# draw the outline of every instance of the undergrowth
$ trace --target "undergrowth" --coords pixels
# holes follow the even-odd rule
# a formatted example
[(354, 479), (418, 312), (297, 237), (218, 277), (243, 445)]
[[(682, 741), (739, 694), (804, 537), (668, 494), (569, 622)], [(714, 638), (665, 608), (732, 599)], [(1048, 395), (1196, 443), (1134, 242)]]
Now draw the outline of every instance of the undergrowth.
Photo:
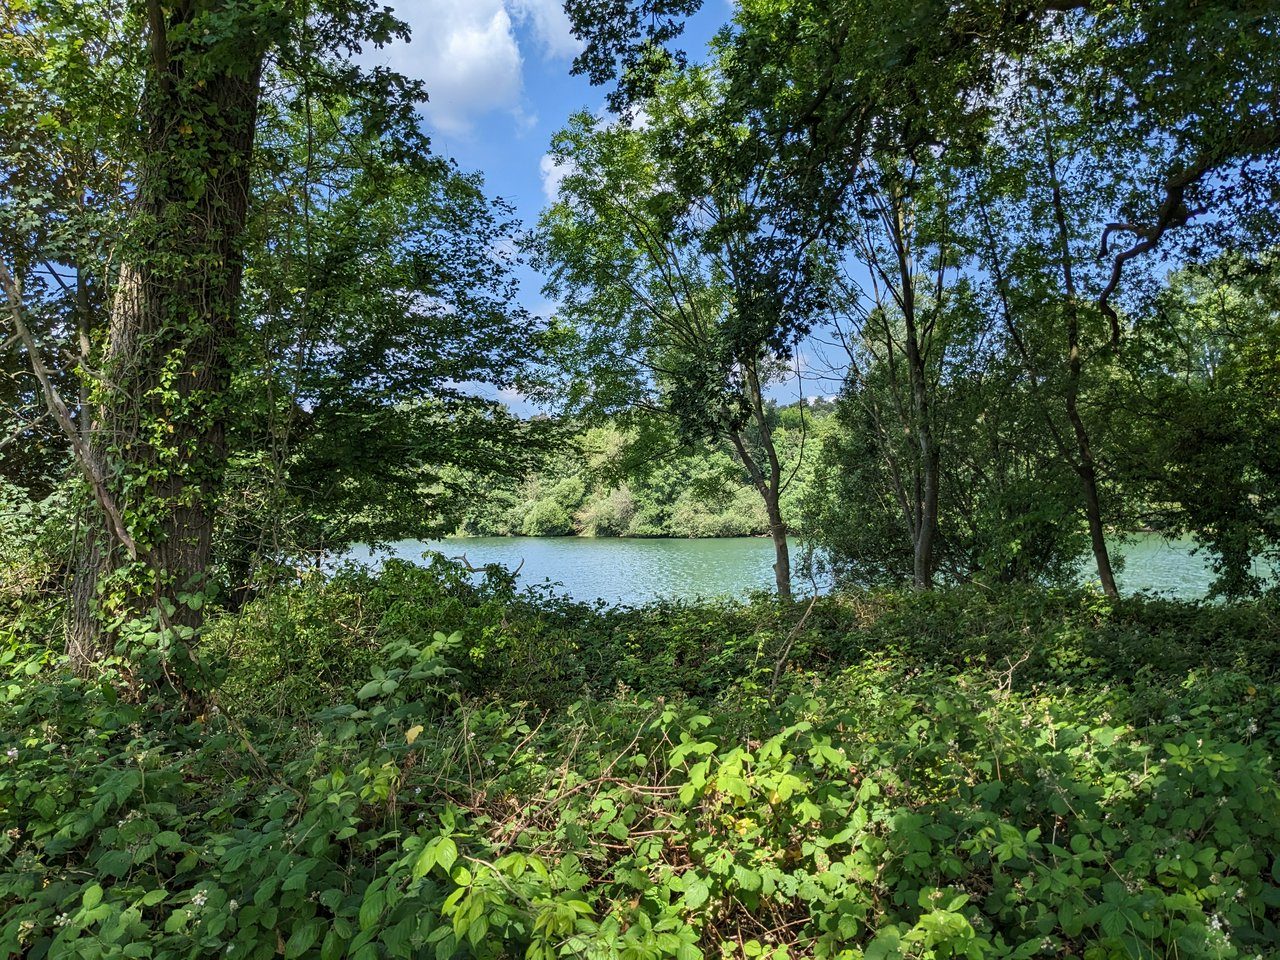
[(276, 592), (213, 624), (202, 651), (223, 677), (207, 714), (191, 719), (158, 702), (131, 702), (111, 675), (80, 681), (23, 627), (0, 656), (0, 954), (28, 957), (482, 957), (660, 957), (987, 958), (1270, 957), (1280, 955), (1280, 788), (1274, 759), (1280, 746), (1277, 609), (1271, 605), (1212, 606), (1048, 592), (861, 594), (783, 608), (768, 603), (604, 609), (516, 591), (509, 580), (392, 564), (380, 576), (353, 570)]

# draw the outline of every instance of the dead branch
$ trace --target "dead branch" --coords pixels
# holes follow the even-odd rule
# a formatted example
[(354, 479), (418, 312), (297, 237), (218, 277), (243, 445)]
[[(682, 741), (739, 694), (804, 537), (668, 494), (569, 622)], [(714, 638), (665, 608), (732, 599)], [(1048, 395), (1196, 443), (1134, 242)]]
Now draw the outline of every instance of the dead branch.
[[(464, 553), (449, 559), (460, 562), (466, 571), (472, 573), (484, 573), (488, 572), (490, 568), (501, 566), (496, 563), (483, 565), (479, 567), (473, 566)], [(520, 562), (515, 569), (508, 572), (510, 576), (515, 577), (520, 571), (524, 563), (527, 558), (522, 558)]]
[(77, 463), (92, 489), (95, 497), (107, 518), (111, 531), (120, 545), (124, 547), (131, 560), (138, 559), (138, 549), (109, 490), (105, 479), (80, 437), (66, 405), (52, 381), (30, 328), (24, 319), (20, 293), (17, 283), (5, 264), (0, 261), (0, 286), (4, 287), (10, 318), (18, 338), (26, 349), (33, 373), (38, 381), (49, 412), (69, 441)]

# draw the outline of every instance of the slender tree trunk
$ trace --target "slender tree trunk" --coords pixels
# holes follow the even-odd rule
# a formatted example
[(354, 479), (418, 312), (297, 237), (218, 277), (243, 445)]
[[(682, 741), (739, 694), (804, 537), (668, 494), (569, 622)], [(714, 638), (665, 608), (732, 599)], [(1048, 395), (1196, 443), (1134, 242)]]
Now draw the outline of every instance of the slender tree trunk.
[(913, 546), (913, 586), (918, 590), (932, 590), (934, 574), (934, 550), (938, 525), (940, 451), (933, 435), (926, 365), (916, 313), (915, 280), (901, 196), (893, 197), (892, 233), (901, 283), (901, 304), (905, 328), (905, 344), (912, 401), (912, 416), (919, 457), (921, 487), (916, 498), (918, 515)]
[[(1077, 427), (1077, 435), (1080, 449), (1081, 463), (1078, 469), (1084, 489), (1091, 544), (1100, 581), (1104, 592), (1108, 596), (1116, 598), (1119, 594), (1111, 564), (1102, 521), (1096, 474), (1087, 435), (1081, 433)], [(1079, 416), (1073, 412), (1073, 424), (1079, 423)]]
[[(780, 504), (780, 470), (773, 471), (773, 483), (763, 472), (752, 456), (742, 435), (734, 430), (729, 435), (729, 439), (752, 479), (754, 485), (764, 501), (775, 552), (774, 570), (776, 590), (780, 600), (789, 604), (793, 599), (789, 546), (787, 539), (788, 528), (782, 516)], [(772, 439), (766, 439), (767, 447), (772, 450)]]
[[(229, 348), (234, 338), (242, 272), (239, 244), (246, 223), (249, 175), (265, 37), (241, 36), (206, 45), (197, 18), (210, 14), (210, 5), (183, 0), (164, 8), (149, 0), (152, 58), (142, 107), (146, 141), (138, 170), (138, 206), (116, 284), (102, 366), (111, 386), (100, 387), (92, 405), (90, 457), (101, 464), (138, 545), (138, 562), (127, 566), (110, 541), (90, 530), (76, 573), (69, 650), (79, 669), (86, 670), (104, 647), (99, 615), (156, 617), (163, 628), (174, 628), (171, 640), (180, 665), (192, 655), (190, 640), (202, 622), (203, 604), (194, 598), (208, 588), (215, 501), (225, 467), (225, 393), (230, 380)], [(93, 597), (100, 596), (102, 609), (94, 611)]]
[(782, 517), (778, 494), (771, 492), (764, 497), (775, 553), (774, 571), (776, 589), (780, 600), (790, 603), (793, 598), (790, 557), (788, 539), (788, 528)]
[(1075, 285), (1064, 204), (1052, 139), (1046, 127), (1045, 134), (1046, 155), (1066, 296), (1066, 315), (1068, 350), (1068, 374), (1064, 401), (1068, 418), (1076, 438), (1078, 453), (1076, 469), (1082, 484), (1092, 549), (1101, 585), (1105, 594), (1115, 598), (1118, 594), (1105, 537), (1096, 469), (1089, 434), (1079, 411), (1078, 402), (1082, 371), (1082, 356), (1080, 340), (1080, 306)]
[(775, 549), (774, 569), (776, 590), (780, 600), (789, 604), (793, 599), (793, 595), (787, 526), (782, 515), (780, 501), (783, 485), (781, 464), (776, 451), (767, 417), (760, 380), (754, 368), (746, 364), (745, 377), (749, 404), (765, 453), (766, 465), (759, 464), (748, 447), (744, 436), (737, 430), (729, 431), (729, 439), (765, 503), (771, 538)]

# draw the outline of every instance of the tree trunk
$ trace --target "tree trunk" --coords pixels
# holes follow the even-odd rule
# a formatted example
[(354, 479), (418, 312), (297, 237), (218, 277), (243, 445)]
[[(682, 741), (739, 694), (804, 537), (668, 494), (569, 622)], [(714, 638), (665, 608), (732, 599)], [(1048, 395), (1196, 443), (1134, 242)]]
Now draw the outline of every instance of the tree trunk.
[[(101, 614), (116, 618), (153, 618), (167, 630), (179, 670), (192, 658), (192, 639), (202, 620), (202, 595), (208, 586), (215, 500), (225, 467), (225, 394), (230, 378), (229, 348), (234, 340), (242, 270), (239, 244), (246, 223), (249, 176), (265, 37), (241, 36), (206, 45), (197, 18), (222, 13), (187, 0), (164, 9), (150, 0), (152, 60), (142, 106), (145, 138), (138, 169), (138, 210), (122, 253), (102, 365), (111, 385), (98, 387), (92, 406), (90, 457), (101, 464), (138, 547), (138, 563), (128, 564), (105, 537), (89, 536), (76, 573), (69, 651), (77, 668), (85, 671), (107, 643), (89, 636)], [(100, 596), (102, 610), (94, 612), (93, 597)]]
[(783, 485), (781, 464), (773, 440), (759, 378), (753, 366), (745, 364), (745, 384), (752, 418), (755, 422), (767, 463), (763, 466), (756, 461), (747, 445), (745, 437), (736, 429), (729, 431), (729, 439), (765, 503), (771, 536), (775, 550), (774, 570), (776, 590), (780, 601), (790, 603), (793, 597), (787, 526), (782, 516), (780, 501)]
[(904, 322), (904, 336), (912, 401), (912, 420), (919, 450), (921, 489), (916, 497), (917, 517), (913, 547), (913, 587), (918, 590), (932, 590), (934, 574), (934, 552), (938, 523), (940, 453), (932, 431), (932, 416), (922, 333), (916, 318), (915, 276), (912, 267), (907, 228), (904, 221), (903, 198), (895, 192), (893, 202), (892, 239), (898, 262), (901, 286), (901, 306)]
[(1051, 137), (1046, 126), (1045, 144), (1053, 207), (1058, 232), (1060, 257), (1067, 300), (1066, 313), (1068, 352), (1068, 375), (1064, 401), (1067, 414), (1076, 438), (1079, 458), (1076, 470), (1081, 479), (1092, 548), (1101, 585), (1106, 596), (1117, 597), (1118, 593), (1106, 543), (1096, 471), (1089, 434), (1078, 409), (1079, 390), (1082, 376), (1082, 354), (1080, 341), (1079, 304), (1074, 279), (1067, 224), (1061, 184), (1057, 171), (1056, 155)]
[(76, 547), (70, 586), (70, 605), (66, 629), (66, 652), (74, 669), (82, 675), (88, 675), (110, 652), (109, 642), (98, 615), (96, 596), (99, 570), (103, 566), (102, 549), (107, 540), (106, 529), (97, 510), (87, 507), (81, 511), (81, 537)]
[(779, 599), (788, 604), (793, 600), (789, 546), (787, 538), (788, 528), (782, 517), (778, 494), (774, 491), (764, 496), (775, 553), (774, 569), (776, 589)]

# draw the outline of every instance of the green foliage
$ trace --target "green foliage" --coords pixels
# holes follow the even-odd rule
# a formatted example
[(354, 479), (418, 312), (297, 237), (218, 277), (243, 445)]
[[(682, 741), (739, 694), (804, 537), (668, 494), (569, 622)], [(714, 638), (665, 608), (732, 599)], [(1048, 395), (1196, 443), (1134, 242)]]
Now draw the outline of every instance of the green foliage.
[(564, 536), (574, 533), (569, 511), (560, 503), (553, 499), (536, 501), (525, 517), (522, 526), (521, 532), (530, 536)]
[(33, 642), (52, 635), (62, 608), (58, 595), (58, 587), (71, 547), (73, 529), (68, 490), (62, 488), (37, 501), (26, 491), (0, 478), (0, 649), (10, 648), (24, 641)]
[[(565, 451), (547, 459), (513, 492), (497, 492), (485, 501), (469, 504), (458, 530), (465, 535), (577, 535), (593, 537), (719, 537), (767, 535), (769, 528), (767, 514), (759, 493), (727, 444), (680, 445), (669, 429), (653, 423), (638, 425), (618, 419), (582, 431)], [(829, 405), (820, 404), (802, 414), (798, 405), (769, 410), (779, 421), (772, 434), (785, 476), (784, 504), (799, 505), (811, 477), (806, 467), (816, 455), (818, 426), (829, 414)]]
[[(320, 550), (350, 543), (426, 537), (457, 526), (461, 505), (478, 485), (513, 479), (528, 469), (550, 442), (543, 424), (520, 423), (500, 404), (472, 395), (458, 385), (475, 381), (508, 387), (528, 376), (547, 338), (542, 323), (518, 305), (513, 256), (505, 253), (518, 226), (507, 203), (485, 196), (483, 180), (425, 152), (416, 153), (372, 127), (368, 103), (315, 95), (267, 101), (270, 129), (259, 141), (246, 271), (246, 301), (234, 401), (243, 414), (235, 426), (235, 470), (225, 494), (224, 535), (234, 557), (238, 541), (258, 547), (264, 519), (275, 520), (276, 552)], [(323, 179), (328, 189), (316, 192), (315, 180)]]
[(1023, 590), (851, 595), (817, 601), (807, 616), (776, 605), (599, 609), (514, 592), (509, 580), (392, 563), (380, 577), (354, 570), (263, 598), (217, 623), (208, 649), (232, 664), (215, 710), (185, 721), (159, 703), (131, 703), (118, 676), (79, 680), (30, 645), (3, 654), (0, 707), (0, 950), (21, 956), (264, 957), (716, 957), (1267, 957), (1280, 950), (1280, 797), (1274, 758), (1280, 748), (1280, 612), (1271, 604), (1208, 606)]
[(1224, 596), (1244, 597), (1276, 582), (1259, 557), (1276, 557), (1280, 551), (1280, 424), (1276, 412), (1280, 398), (1280, 279), (1274, 252), (1260, 258), (1231, 256), (1174, 274), (1152, 299), (1129, 360), (1135, 400), (1154, 422), (1158, 410), (1159, 429), (1140, 423), (1129, 425), (1122, 471), (1139, 492), (1153, 524), (1178, 532), (1191, 532), (1211, 554), (1217, 578), (1212, 590)]

